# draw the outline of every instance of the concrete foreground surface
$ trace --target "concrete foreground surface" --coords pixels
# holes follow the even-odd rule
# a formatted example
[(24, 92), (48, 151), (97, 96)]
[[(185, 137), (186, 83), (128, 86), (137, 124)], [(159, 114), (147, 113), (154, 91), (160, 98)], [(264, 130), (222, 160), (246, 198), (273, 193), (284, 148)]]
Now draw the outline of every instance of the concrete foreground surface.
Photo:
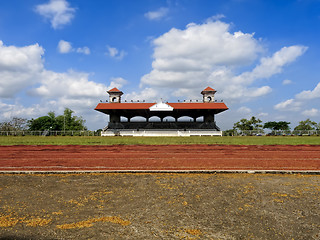
[(103, 173), (105, 174), (0, 174), (0, 239), (17, 239), (21, 240), (32, 239), (166, 239), (304, 239), (320, 239), (320, 175), (286, 174), (174, 174)]

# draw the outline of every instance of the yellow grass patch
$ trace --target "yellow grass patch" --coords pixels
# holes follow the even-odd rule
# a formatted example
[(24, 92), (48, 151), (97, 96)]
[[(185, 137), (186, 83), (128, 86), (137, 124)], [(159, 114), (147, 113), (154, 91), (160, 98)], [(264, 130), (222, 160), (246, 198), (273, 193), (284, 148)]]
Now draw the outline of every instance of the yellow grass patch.
[(61, 215), (63, 213), (60, 209), (60, 211), (54, 212), (52, 212), (52, 215)]
[(202, 235), (202, 232), (200, 230), (196, 229), (185, 229), (185, 232), (194, 236), (198, 236)]
[(26, 226), (30, 226), (34, 227), (39, 226), (44, 226), (48, 224), (53, 220), (49, 219), (45, 219), (37, 217), (35, 218), (33, 218), (29, 220), (24, 221), (26, 224)]
[(283, 197), (287, 197), (288, 195), (289, 194), (281, 193), (272, 193), (273, 196)]
[(3, 215), (5, 216), (0, 216), (0, 227), (12, 227), (16, 225), (19, 221), (19, 219), (17, 218), (15, 218), (10, 215)]
[(61, 225), (57, 225), (57, 228), (62, 229), (72, 229), (77, 228), (92, 227), (93, 225), (93, 223), (102, 222), (109, 222), (122, 225), (123, 226), (127, 226), (131, 224), (131, 222), (127, 220), (124, 220), (119, 217), (115, 216), (107, 216), (109, 217), (94, 218), (88, 219), (88, 220), (75, 223), (65, 224)]
[(93, 226), (93, 224), (91, 220), (86, 220), (88, 221), (82, 221), (80, 222), (67, 224), (57, 225), (57, 228), (62, 229), (69, 229), (80, 228), (89, 227)]
[(77, 205), (78, 206), (84, 206), (84, 204), (77, 201), (77, 200), (72, 199), (68, 201), (68, 203)]

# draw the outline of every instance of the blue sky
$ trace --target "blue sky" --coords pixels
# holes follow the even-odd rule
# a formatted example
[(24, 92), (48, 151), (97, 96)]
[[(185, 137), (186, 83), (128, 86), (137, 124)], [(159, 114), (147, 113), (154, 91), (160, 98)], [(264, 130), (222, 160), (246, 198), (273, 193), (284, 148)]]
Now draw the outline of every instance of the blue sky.
[(223, 129), (232, 128), (233, 123), (241, 119), (256, 116), (265, 121), (290, 121), (293, 128), (299, 121), (309, 118), (320, 123), (320, 45), (320, 1), (312, 0), (287, 1), (227, 0), (220, 1), (210, 0), (139, 0), (135, 1), (127, 0), (90, 1), (84, 0), (13, 0), (0, 2), (0, 121), (4, 121), (16, 116), (30, 119), (45, 115), (51, 110), (60, 115), (67, 106), (84, 118), (89, 129), (96, 129), (104, 127), (108, 120), (107, 116), (93, 110), (98, 101), (107, 99), (107, 90), (112, 87), (117, 87), (123, 91), (125, 99), (156, 101), (161, 98), (168, 101), (188, 99), (201, 99), (200, 92), (209, 85), (217, 90), (216, 98), (225, 102), (230, 110), (216, 116), (217, 124)]

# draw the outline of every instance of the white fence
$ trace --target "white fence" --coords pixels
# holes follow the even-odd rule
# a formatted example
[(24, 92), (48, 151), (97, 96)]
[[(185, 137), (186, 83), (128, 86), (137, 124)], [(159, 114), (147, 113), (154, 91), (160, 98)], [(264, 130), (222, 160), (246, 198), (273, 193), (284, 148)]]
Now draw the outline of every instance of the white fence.
[(143, 130), (139, 129), (141, 130), (107, 130), (102, 132), (100, 136), (136, 136), (147, 137), (168, 136), (179, 136), (183, 137), (196, 136), (222, 136), (222, 131), (210, 130), (201, 130), (197, 129), (183, 130), (164, 130), (160, 129), (150, 130)]
[(101, 131), (89, 131), (85, 130), (79, 131), (80, 130), (60, 131), (50, 131), (46, 130), (42, 131), (30, 131), (27, 130), (23, 131), (0, 131), (0, 136), (101, 136)]
[(264, 135), (271, 136), (316, 136), (320, 135), (320, 130), (295, 130), (291, 131), (287, 130), (283, 131), (282, 130), (278, 131), (268, 131), (264, 132), (263, 130), (245, 130), (241, 131), (228, 131), (224, 132), (224, 133), (225, 136), (229, 135), (236, 136), (260, 136)]

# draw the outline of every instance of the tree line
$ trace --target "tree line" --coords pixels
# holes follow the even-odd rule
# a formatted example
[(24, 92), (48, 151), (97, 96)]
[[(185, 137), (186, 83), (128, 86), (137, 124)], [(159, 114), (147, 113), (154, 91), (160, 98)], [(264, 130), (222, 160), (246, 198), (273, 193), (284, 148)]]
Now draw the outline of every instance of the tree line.
[[(251, 119), (242, 119), (234, 124), (233, 129), (228, 131), (253, 131), (262, 132), (264, 128), (265, 129), (269, 129), (273, 132), (280, 131), (290, 131), (290, 122), (284, 121), (270, 121), (263, 124), (261, 120), (253, 116), (252, 115)], [(294, 131), (305, 131), (320, 130), (320, 123), (315, 123), (317, 122), (311, 121), (308, 117), (308, 119), (299, 122), (299, 123), (295, 128), (294, 126)]]
[(85, 125), (85, 120), (81, 117), (73, 116), (74, 111), (68, 108), (65, 108), (63, 115), (56, 116), (55, 112), (51, 111), (45, 116), (42, 116), (35, 119), (28, 120), (24, 118), (15, 117), (8, 121), (4, 122), (0, 122), (0, 131), (22, 131), (26, 130), (33, 131), (46, 131), (44, 130), (53, 131), (59, 131), (82, 130), (87, 130), (87, 127)]

